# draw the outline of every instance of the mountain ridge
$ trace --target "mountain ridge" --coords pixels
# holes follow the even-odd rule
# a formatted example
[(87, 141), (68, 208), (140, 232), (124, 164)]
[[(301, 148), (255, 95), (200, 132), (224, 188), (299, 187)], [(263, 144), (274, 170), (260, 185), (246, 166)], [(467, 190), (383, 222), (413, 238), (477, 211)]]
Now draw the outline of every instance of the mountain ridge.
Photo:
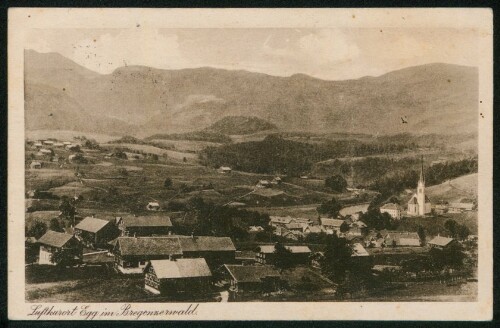
[[(90, 118), (80, 124), (80, 130), (104, 133), (146, 135), (157, 133), (173, 133), (203, 130), (226, 116), (253, 116), (275, 125), (281, 131), (366, 133), (370, 134), (423, 133), (442, 133), (450, 129), (467, 133), (476, 132), (477, 128), (473, 123), (477, 122), (478, 90), (478, 68), (439, 63), (411, 67), (387, 73), (377, 77), (365, 77), (353, 80), (331, 81), (323, 80), (299, 73), (286, 78), (240, 70), (235, 71), (207, 67), (176, 70), (165, 70), (141, 66), (130, 66), (117, 68), (110, 74), (103, 75), (89, 70), (60, 55), (38, 53), (34, 51), (25, 51), (25, 71), (27, 119), (33, 123), (26, 127), (34, 130), (51, 125), (47, 111), (80, 112)], [(53, 108), (42, 107), (36, 99), (52, 93), (39, 85), (44, 85), (64, 93), (77, 105), (68, 109), (60, 103), (53, 104)], [(61, 121), (53, 125), (53, 129), (65, 129), (73, 124)], [(109, 122), (97, 129), (95, 122)], [(408, 123), (401, 123), (403, 117)]]

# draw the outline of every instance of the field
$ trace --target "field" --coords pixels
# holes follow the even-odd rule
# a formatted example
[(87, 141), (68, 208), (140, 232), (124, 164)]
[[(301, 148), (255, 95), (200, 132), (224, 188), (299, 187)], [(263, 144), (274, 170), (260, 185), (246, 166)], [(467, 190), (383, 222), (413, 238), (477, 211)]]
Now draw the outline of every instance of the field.
[(441, 184), (433, 186), (427, 188), (426, 191), (429, 197), (435, 201), (441, 200), (451, 202), (459, 202), (463, 198), (475, 198), (477, 194), (478, 184), (478, 175), (476, 172), (475, 174), (471, 174), (447, 181)]

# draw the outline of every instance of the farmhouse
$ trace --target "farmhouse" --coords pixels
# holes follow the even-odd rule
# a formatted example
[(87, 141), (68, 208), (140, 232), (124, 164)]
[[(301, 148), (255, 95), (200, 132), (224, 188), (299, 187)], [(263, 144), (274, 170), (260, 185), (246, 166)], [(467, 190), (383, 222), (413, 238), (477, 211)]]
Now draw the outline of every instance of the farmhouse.
[(45, 145), (50, 145), (48, 146), (54, 145), (54, 141), (50, 140), (47, 140), (43, 141), (44, 146)]
[(397, 220), (400, 220), (401, 218), (401, 209), (399, 205), (392, 203), (387, 203), (380, 207), (380, 212), (383, 213), (387, 213), (393, 218)]
[(116, 222), (122, 236), (157, 236), (168, 235), (171, 230), (172, 226), (170, 218), (171, 217), (159, 215), (152, 215), (150, 216), (130, 216), (120, 217), (116, 218)]
[(474, 210), (475, 206), (475, 204), (471, 201), (462, 200), (459, 202), (451, 203), (449, 206), (449, 212), (452, 213), (460, 213)]
[(34, 161), (30, 163), (30, 169), (41, 169), (42, 167), (42, 163), (37, 161)]
[(112, 252), (115, 256), (115, 269), (122, 273), (129, 274), (138, 274), (142, 273), (147, 264), (148, 261), (153, 260), (176, 258), (182, 258), (182, 250), (178, 238), (172, 237), (140, 237), (136, 238), (132, 237), (119, 237), (117, 240)]
[(39, 253), (39, 264), (43, 264), (54, 265), (58, 264), (53, 258), (54, 254), (64, 252), (68, 255), (66, 258), (71, 259), (71, 262), (77, 262), (81, 260), (82, 256), (82, 249), (79, 244), (78, 240), (72, 235), (64, 233), (57, 232), (49, 230), (37, 241), (40, 246)]
[(40, 148), (40, 153), (42, 153), (44, 155), (48, 155), (52, 154), (52, 150), (43, 148), (41, 150)]
[(118, 232), (116, 226), (111, 222), (107, 220), (104, 220), (91, 217), (87, 217), (77, 224), (74, 229), (75, 235), (76, 236), (82, 239), (83, 243), (89, 246), (94, 247), (104, 245), (111, 240), (116, 237)]
[(270, 225), (273, 227), (283, 227), (287, 224), (291, 223), (292, 222), (292, 218), (288, 216), (287, 217), (271, 216), (270, 217), (269, 225)]
[(147, 210), (152, 211), (159, 211), (160, 209), (160, 204), (157, 202), (149, 202), (146, 207)]
[(281, 277), (278, 271), (268, 265), (256, 266), (232, 265), (224, 265), (225, 268), (229, 275), (230, 285), (230, 290), (235, 292), (256, 291), (268, 292), (275, 291), (281, 286)]
[(389, 246), (408, 247), (417, 247), (421, 245), (419, 236), (416, 232), (394, 231), (388, 231), (384, 239), (385, 245)]
[(340, 227), (344, 222), (344, 220), (327, 218), (320, 218), (320, 222), (322, 227), (323, 227), (327, 234), (339, 234), (340, 232)]
[(319, 226), (315, 225), (316, 226), (308, 226), (305, 228), (304, 229), (303, 233), (304, 235), (315, 234), (326, 233), (326, 231), (323, 226)]
[[(307, 264), (311, 251), (308, 246), (288, 246), (288, 245), (284, 247), (291, 252), (290, 256), (294, 258), (294, 263), (299, 264)], [(264, 264), (273, 264), (275, 259), (275, 245), (263, 245), (258, 247), (257, 262)]]
[(149, 264), (145, 267), (145, 289), (155, 294), (169, 295), (173, 295), (181, 293), (194, 293), (199, 294), (210, 290), (212, 274), (206, 262), (203, 258), (195, 258), (192, 259), (151, 260)]
[(195, 236), (178, 236), (178, 238), (183, 255), (184, 258), (205, 258), (209, 266), (213, 267), (220, 264), (229, 263), (235, 263), (235, 255), (236, 249), (230, 237)]
[(448, 248), (453, 245), (458, 243), (455, 239), (441, 236), (438, 235), (430, 241), (427, 243), (433, 248), (442, 250)]
[(117, 270), (123, 273), (142, 273), (148, 261), (152, 260), (186, 258), (204, 258), (209, 266), (213, 267), (225, 263), (235, 263), (235, 249), (234, 245), (229, 237), (220, 237), (202, 236), (198, 237), (188, 236), (166, 236), (162, 237), (118, 237), (112, 251), (115, 256), (115, 266)]

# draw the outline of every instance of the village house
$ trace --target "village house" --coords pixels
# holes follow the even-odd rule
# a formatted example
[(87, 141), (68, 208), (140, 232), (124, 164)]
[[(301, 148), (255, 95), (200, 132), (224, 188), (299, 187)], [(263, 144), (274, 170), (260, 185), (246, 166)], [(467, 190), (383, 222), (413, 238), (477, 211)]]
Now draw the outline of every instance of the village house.
[(152, 215), (150, 216), (128, 216), (120, 217), (116, 218), (116, 223), (118, 228), (121, 232), (121, 236), (160, 236), (167, 235), (171, 232), (172, 224), (169, 216), (157, 215)]
[(120, 272), (126, 274), (141, 274), (149, 261), (152, 260), (159, 260), (175, 258), (181, 258), (183, 254), (178, 238), (162, 237), (118, 237), (112, 252), (115, 257), (115, 269)]
[(49, 230), (43, 236), (39, 238), (37, 242), (40, 246), (39, 251), (39, 264), (46, 265), (55, 265), (59, 263), (53, 263), (53, 258), (54, 254), (62, 252), (66, 253), (65, 258), (69, 259), (69, 264), (78, 263), (82, 258), (82, 249), (77, 239), (73, 235)]
[(247, 231), (250, 233), (256, 233), (264, 231), (264, 228), (261, 226), (249, 226)]
[(291, 223), (292, 222), (292, 218), (288, 216), (287, 217), (271, 216), (270, 217), (269, 225), (276, 228), (277, 227), (283, 227), (287, 224)]
[(235, 262), (239, 264), (246, 265), (251, 265), (255, 263), (256, 261), (256, 252), (250, 251), (236, 251), (235, 254)]
[(235, 263), (235, 249), (234, 245), (229, 237), (195, 236), (166, 236), (164, 237), (119, 237), (114, 244), (113, 253), (115, 256), (115, 266), (117, 270), (123, 273), (142, 273), (148, 261), (153, 260), (180, 258), (204, 258), (209, 266), (213, 268), (224, 263)]
[(271, 184), (278, 185), (282, 183), (282, 179), (278, 176), (276, 176), (276, 178), (275, 176), (271, 182)]
[(462, 200), (459, 202), (454, 202), (449, 204), (449, 213), (462, 213), (468, 211), (473, 211), (475, 207), (475, 203), (471, 200)]
[(157, 202), (149, 202), (146, 207), (147, 210), (152, 211), (159, 211), (161, 208), (159, 203)]
[(60, 142), (57, 142), (53, 144), (53, 146), (59, 148), (63, 148), (65, 145), (64, 144)]
[(41, 169), (42, 167), (42, 163), (37, 161), (32, 161), (30, 164), (30, 169)]
[(205, 258), (208, 264), (212, 268), (225, 263), (235, 263), (235, 255), (236, 249), (230, 237), (197, 236), (178, 236), (178, 238), (184, 258)]
[(317, 234), (326, 233), (326, 231), (323, 226), (314, 225), (312, 226), (308, 226), (304, 228), (303, 233), (306, 236), (310, 234)]
[(419, 239), (418, 233), (414, 232), (398, 231), (388, 231), (386, 232), (381, 232), (384, 237), (384, 242), (386, 246), (399, 247), (416, 247), (421, 246), (420, 237)]
[(74, 229), (75, 236), (81, 239), (84, 244), (90, 247), (98, 247), (104, 245), (111, 240), (117, 237), (118, 233), (117, 227), (111, 222), (107, 220), (98, 219), (93, 217), (87, 217), (77, 224)]
[(301, 241), (305, 236), (302, 231), (291, 231), (284, 229), (286, 228), (281, 228), (281, 236), (284, 238), (294, 241)]
[(232, 169), (229, 167), (225, 166), (221, 166), (218, 170), (219, 173), (224, 174), (228, 174), (232, 172)]
[(436, 249), (443, 250), (448, 248), (454, 245), (458, 244), (458, 243), (455, 239), (441, 236), (438, 235), (430, 241), (428, 243), (429, 246)]
[(349, 229), (346, 234), (353, 236), (362, 236), (367, 228), (367, 225), (362, 221), (358, 220), (354, 220), (350, 217), (343, 221), (348, 225)]
[(401, 218), (401, 209), (399, 205), (392, 203), (387, 203), (380, 207), (380, 212), (389, 214), (391, 217), (397, 220), (400, 220)]
[(340, 234), (340, 228), (341, 226), (344, 222), (344, 220), (328, 218), (320, 218), (320, 223), (323, 228), (326, 232), (326, 233), (330, 235), (333, 234)]
[(35, 142), (34, 145), (35, 148), (40, 148), (44, 145), (40, 142)]
[(204, 258), (177, 259), (173, 258), (164, 260), (151, 260), (144, 270), (145, 275), (144, 279), (145, 283), (145, 289), (155, 294), (168, 295), (176, 295), (182, 293), (194, 293), (198, 294), (210, 291), (211, 286), (212, 274)]
[(50, 146), (54, 145), (54, 141), (50, 140), (46, 140), (42, 142), (44, 143), (42, 144)]
[(50, 155), (54, 152), (52, 150), (43, 148), (38, 151), (43, 155)]
[[(286, 245), (285, 248), (291, 252), (290, 256), (294, 259), (294, 263), (299, 264), (305, 264), (309, 262), (309, 258), (311, 251), (308, 246), (296, 246)], [(273, 264), (275, 259), (275, 245), (262, 245), (258, 247), (257, 258), (257, 262), (264, 264)]]
[(282, 280), (279, 272), (269, 265), (250, 266), (240, 265), (224, 265), (225, 268), (229, 275), (230, 285), (230, 290), (236, 292), (270, 292), (275, 291), (280, 288)]

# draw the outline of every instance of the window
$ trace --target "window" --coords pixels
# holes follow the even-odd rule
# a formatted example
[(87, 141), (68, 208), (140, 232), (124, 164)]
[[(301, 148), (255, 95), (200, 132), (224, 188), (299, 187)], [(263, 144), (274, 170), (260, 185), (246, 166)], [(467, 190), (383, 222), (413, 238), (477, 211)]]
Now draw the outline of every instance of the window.
[(146, 261), (140, 261), (140, 265), (145, 265), (146, 263)]

